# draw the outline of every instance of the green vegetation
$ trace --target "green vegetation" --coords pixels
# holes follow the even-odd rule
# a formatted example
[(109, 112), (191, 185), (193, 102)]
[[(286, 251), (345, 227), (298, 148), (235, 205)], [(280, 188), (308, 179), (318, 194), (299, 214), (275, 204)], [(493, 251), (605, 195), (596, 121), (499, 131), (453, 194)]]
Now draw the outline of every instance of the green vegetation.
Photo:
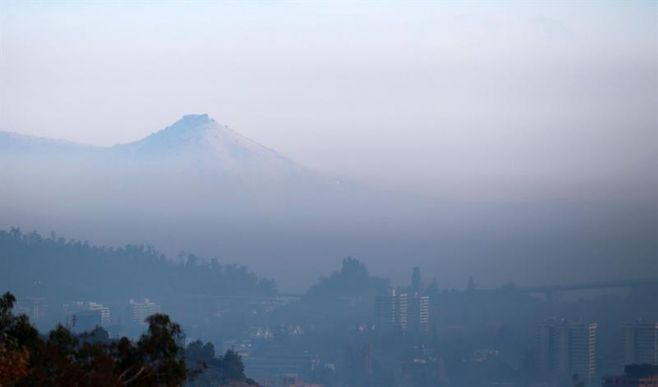
[(245, 377), (241, 356), (229, 350), (223, 358), (216, 358), (211, 344), (194, 343), (188, 348), (189, 356), (180, 344), (183, 340), (183, 333), (180, 326), (164, 314), (155, 314), (147, 317), (148, 329), (136, 342), (124, 337), (118, 340), (111, 340), (103, 328), (98, 327), (90, 332), (75, 335), (61, 324), (44, 336), (40, 335), (25, 315), (14, 315), (12, 311), (16, 298), (10, 293), (5, 293), (0, 299), (0, 386), (179, 386), (187, 381), (193, 386), (220, 385), (250, 385), (255, 383)]

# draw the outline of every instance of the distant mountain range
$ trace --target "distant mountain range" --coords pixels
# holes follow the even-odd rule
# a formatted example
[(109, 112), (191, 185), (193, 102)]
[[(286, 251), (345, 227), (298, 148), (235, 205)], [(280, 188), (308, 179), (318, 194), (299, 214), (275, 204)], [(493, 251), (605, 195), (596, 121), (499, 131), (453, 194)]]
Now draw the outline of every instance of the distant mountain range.
[(303, 168), (275, 151), (265, 147), (237, 133), (204, 114), (184, 116), (172, 125), (134, 142), (107, 147), (86, 146), (67, 141), (36, 137), (0, 131), (0, 149), (5, 157), (59, 157), (71, 160), (79, 157), (108, 162), (162, 163), (162, 165), (173, 165), (205, 169), (217, 172), (241, 173), (253, 173), (265, 175), (292, 174), (303, 172)]
[(642, 211), (612, 202), (535, 201), (531, 202), (483, 202), (431, 199), (379, 190), (312, 171), (216, 122), (206, 115), (188, 115), (167, 127), (135, 142), (107, 147), (87, 146), (64, 141), (0, 132), (0, 229), (18, 226), (27, 231), (51, 232), (104, 245), (122, 246), (128, 243), (149, 243), (172, 256), (183, 250), (251, 266), (258, 274), (276, 278), (282, 289), (304, 289), (322, 273), (330, 272), (341, 259), (351, 254), (366, 263), (375, 274), (405, 281), (411, 266), (419, 264), (451, 286), (464, 283), (469, 275), (489, 281), (489, 286), (513, 280), (522, 285), (536, 279), (543, 283), (628, 278), (658, 271), (655, 205)]
[(0, 188), (0, 222), (3, 227), (20, 226), (45, 232), (54, 231), (109, 244), (151, 243), (171, 254), (184, 250), (217, 255), (262, 257), (273, 244), (291, 246), (316, 243), (318, 239), (336, 240), (335, 231), (348, 236), (376, 218), (383, 199), (375, 192), (305, 168), (282, 155), (239, 134), (204, 114), (184, 116), (175, 123), (138, 141), (106, 147), (91, 146), (0, 131), (0, 181), (5, 183)]
[[(65, 141), (35, 137), (0, 131), (0, 159), (5, 167), (3, 171), (16, 190), (22, 186), (28, 191), (41, 191), (49, 195), (42, 199), (47, 202), (55, 196), (77, 200), (80, 206), (87, 204), (86, 210), (95, 212), (109, 205), (143, 211), (166, 211), (209, 214), (226, 203), (231, 205), (223, 214), (238, 207), (251, 210), (266, 207), (278, 211), (280, 206), (295, 200), (299, 204), (339, 192), (338, 181), (307, 169), (276, 152), (239, 134), (204, 114), (184, 116), (173, 124), (138, 141), (106, 147), (88, 146)], [(43, 187), (31, 189), (31, 183)], [(60, 207), (59, 203), (53, 202), (54, 208)]]

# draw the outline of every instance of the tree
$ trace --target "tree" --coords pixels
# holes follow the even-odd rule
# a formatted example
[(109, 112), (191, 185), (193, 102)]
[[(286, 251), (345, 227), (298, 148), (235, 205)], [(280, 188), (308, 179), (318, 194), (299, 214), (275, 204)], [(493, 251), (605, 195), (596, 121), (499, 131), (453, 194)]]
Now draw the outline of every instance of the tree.
[(172, 386), (181, 384), (187, 377), (187, 371), (181, 348), (178, 343), (183, 340), (182, 330), (179, 324), (172, 322), (166, 314), (155, 314), (150, 316), (146, 320), (149, 325), (148, 331), (138, 340), (136, 351), (141, 364), (137, 363), (131, 367), (133, 376), (125, 380), (127, 384), (138, 381), (149, 385), (159, 385)]
[(222, 359), (222, 367), (224, 371), (224, 378), (226, 382), (231, 381), (242, 381), (246, 379), (244, 372), (244, 366), (241, 358), (238, 353), (232, 350), (228, 350), (225, 354)]
[[(15, 228), (8, 231), (0, 230), (0, 283), (20, 293), (42, 293), (58, 299), (74, 299), (83, 294), (90, 299), (111, 296), (110, 302), (133, 298), (140, 294), (158, 294), (163, 298), (177, 299), (182, 293), (202, 293), (216, 295), (276, 295), (275, 281), (258, 277), (245, 267), (237, 265), (223, 265), (205, 258), (189, 255), (178, 261), (171, 260), (152, 247), (128, 245), (121, 248), (94, 246), (84, 242), (66, 239), (55, 236), (42, 236), (37, 233), (24, 233)], [(169, 286), (172, 280), (176, 282), (176, 287)], [(39, 279), (37, 286), (34, 279)]]
[(29, 351), (25, 348), (15, 351), (8, 349), (4, 345), (0, 345), (0, 386), (9, 386), (15, 384), (27, 375), (29, 371), (28, 367), (29, 355)]
[(88, 332), (82, 332), (79, 336), (82, 341), (94, 344), (97, 343), (102, 343), (106, 344), (110, 342), (109, 334), (103, 327), (97, 326), (92, 330)]
[(368, 272), (364, 264), (363, 264), (356, 259), (351, 257), (346, 257), (348, 258), (343, 259), (341, 269), (341, 275), (345, 277), (351, 279), (356, 279), (360, 280), (368, 277)]
[(323, 278), (316, 284), (311, 287), (307, 292), (306, 297), (311, 299), (324, 298), (332, 298), (350, 296), (373, 296), (387, 287), (389, 281), (382, 279), (370, 276), (365, 265), (353, 257), (348, 257), (342, 260), (341, 270), (331, 274), (331, 276)]
[(16, 300), (15, 296), (9, 292), (5, 292), (0, 299), (0, 386), (15, 385), (29, 375), (29, 366), (30, 352), (25, 344), (35, 341), (38, 337), (38, 333), (29, 323), (26, 316), (14, 316), (12, 310)]
[(215, 349), (213, 343), (207, 343), (205, 344), (199, 340), (196, 340), (188, 345), (185, 352), (185, 358), (189, 365), (207, 367), (208, 363), (209, 363), (216, 359), (215, 354)]
[(215, 351), (214, 346), (210, 343), (204, 344), (198, 340), (188, 345), (185, 352), (185, 356), (190, 376), (188, 383), (191, 386), (200, 387), (221, 385), (222, 386), (233, 386), (256, 385), (251, 379), (247, 378), (244, 372), (245, 368), (241, 358), (238, 353), (232, 350), (228, 350), (223, 357), (215, 357)]
[(113, 342), (104, 329), (98, 328), (78, 336), (69, 331), (66, 327), (59, 325), (45, 336), (41, 337), (25, 315), (16, 316), (11, 312), (16, 298), (10, 293), (5, 293), (0, 299), (0, 385), (27, 386), (69, 386), (73, 385), (108, 386), (179, 386), (187, 379), (187, 372), (182, 349), (178, 344), (182, 337), (182, 331), (179, 325), (171, 321), (167, 315), (157, 314), (147, 317), (148, 331), (135, 343), (125, 337)]

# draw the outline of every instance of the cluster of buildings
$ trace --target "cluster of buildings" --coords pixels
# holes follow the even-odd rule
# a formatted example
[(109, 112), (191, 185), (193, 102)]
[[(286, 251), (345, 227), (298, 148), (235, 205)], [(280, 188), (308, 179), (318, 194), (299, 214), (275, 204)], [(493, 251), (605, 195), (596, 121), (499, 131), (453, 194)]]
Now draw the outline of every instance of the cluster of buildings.
[[(15, 308), (15, 313), (27, 315), (34, 324), (46, 326), (53, 323), (64, 321), (67, 327), (75, 332), (80, 332), (92, 330), (97, 327), (102, 327), (109, 331), (114, 331), (120, 321), (122, 324), (129, 323), (137, 325), (144, 324), (146, 317), (160, 312), (160, 305), (148, 299), (140, 301), (130, 300), (128, 305), (113, 307), (92, 301), (77, 301), (64, 304), (59, 308), (54, 309), (50, 308), (46, 299), (42, 298), (27, 297), (19, 299)], [(118, 310), (118, 315), (113, 314), (113, 308)]]
[(259, 385), (263, 387), (324, 387), (320, 384), (310, 383), (305, 382), (303, 378), (296, 374), (288, 374), (280, 377), (274, 380), (269, 380), (259, 381)]
[(274, 328), (266, 326), (257, 327), (253, 327), (249, 329), (249, 337), (253, 339), (272, 339), (276, 337), (287, 336), (300, 336), (304, 335), (304, 328), (300, 325), (281, 325)]
[(602, 387), (658, 387), (658, 366), (647, 364), (634, 364), (625, 366), (625, 371), (624, 375), (607, 377), (603, 378)]
[(45, 299), (40, 297), (26, 297), (20, 299), (18, 303), (16, 304), (15, 309), (16, 314), (23, 314), (27, 315), (32, 322), (38, 322), (42, 320), (47, 316), (48, 312), (48, 307), (47, 303)]
[(375, 324), (377, 329), (384, 331), (388, 331), (395, 330), (403, 332), (415, 332), (424, 333), (429, 332), (430, 326), (430, 297), (416, 292), (410, 292), (393, 288), (385, 295), (377, 296), (375, 300)]
[(105, 328), (109, 326), (111, 319), (111, 313), (110, 308), (99, 303), (93, 302), (85, 302), (80, 301), (64, 305), (64, 311), (66, 318), (66, 325), (75, 332), (89, 331), (99, 326)]
[[(571, 378), (576, 375), (585, 382), (591, 384), (596, 380), (597, 372), (597, 336), (598, 324), (594, 322), (576, 322), (564, 320), (550, 320), (538, 325), (538, 351), (537, 358), (540, 375), (547, 380), (557, 380)], [(658, 322), (646, 322), (639, 321), (623, 325), (624, 345), (624, 365), (635, 364), (653, 366), (658, 366)], [(652, 384), (619, 384), (621, 380), (629, 380), (620, 377), (610, 379), (605, 386), (626, 387), (642, 386), (647, 387), (658, 387), (658, 379)], [(636, 374), (637, 369), (630, 367), (631, 373)]]

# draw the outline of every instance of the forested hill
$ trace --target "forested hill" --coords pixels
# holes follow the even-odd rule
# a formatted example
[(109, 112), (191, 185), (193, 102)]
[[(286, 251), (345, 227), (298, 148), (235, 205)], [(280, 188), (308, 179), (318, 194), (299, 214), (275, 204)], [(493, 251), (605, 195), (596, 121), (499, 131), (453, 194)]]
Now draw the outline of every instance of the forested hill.
[(270, 295), (277, 293), (274, 280), (260, 278), (243, 266), (224, 264), (192, 255), (181, 255), (175, 260), (169, 259), (152, 247), (130, 245), (120, 248), (93, 246), (86, 242), (65, 239), (52, 234), (48, 238), (34, 232), (25, 234), (15, 227), (8, 231), (0, 230), (0, 283), (3, 289), (11, 289), (14, 293), (26, 296), (47, 297), (51, 299), (99, 299), (110, 300), (149, 297), (168, 298), (183, 295)]

